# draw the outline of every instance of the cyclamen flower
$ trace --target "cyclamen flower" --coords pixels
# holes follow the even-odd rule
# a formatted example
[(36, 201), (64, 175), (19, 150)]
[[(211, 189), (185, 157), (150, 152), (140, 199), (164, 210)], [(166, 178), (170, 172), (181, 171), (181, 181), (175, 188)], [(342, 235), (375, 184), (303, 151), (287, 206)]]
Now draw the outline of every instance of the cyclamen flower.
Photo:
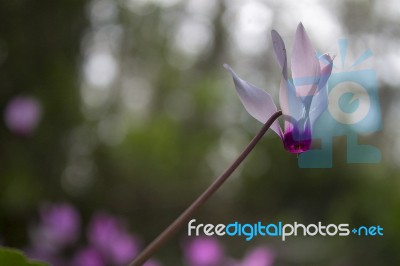
[(198, 237), (185, 244), (184, 248), (185, 258), (187, 265), (192, 266), (214, 266), (221, 265), (223, 259), (223, 249), (217, 239), (210, 237)]
[(41, 224), (31, 232), (31, 236), (35, 249), (52, 253), (56, 253), (65, 247), (74, 243), (79, 238), (80, 222), (80, 216), (76, 209), (72, 205), (65, 203), (60, 204), (45, 204), (40, 210)]
[(275, 258), (275, 253), (270, 249), (266, 247), (261, 246), (253, 249), (246, 253), (246, 254), (244, 258), (241, 262), (240, 266), (272, 266), (274, 262)]
[(275, 260), (275, 252), (271, 249), (269, 247), (263, 246), (259, 246), (248, 250), (241, 261), (230, 258), (222, 265), (227, 266), (271, 266), (274, 264)]
[(138, 251), (138, 244), (136, 238), (128, 232), (118, 219), (112, 216), (105, 214), (97, 214), (92, 219), (88, 232), (88, 238), (90, 243), (99, 250), (104, 257), (114, 265), (123, 265), (135, 257)]
[(78, 251), (75, 255), (72, 261), (71, 266), (105, 266), (106, 264), (100, 252), (95, 249), (90, 247), (87, 247), (83, 249)]
[[(301, 22), (297, 28), (292, 54), (291, 66), (292, 80), (288, 76), (286, 48), (280, 35), (274, 29), (271, 33), (276, 60), (281, 68), (282, 78), (280, 85), (279, 101), (285, 120), (283, 132), (276, 120), (271, 127), (283, 141), (284, 148), (291, 153), (297, 154), (309, 150), (312, 142), (312, 129), (314, 124), (317, 119), (327, 107), (328, 101), (328, 94), (326, 84), (329, 77), (332, 71), (333, 59), (329, 54), (325, 54), (318, 57), (306, 33)], [(241, 101), (248, 113), (263, 124), (277, 111), (277, 107), (268, 93), (241, 79), (228, 65), (223, 65), (232, 75), (237, 92)]]
[(39, 102), (36, 98), (27, 96), (18, 96), (14, 98), (7, 104), (4, 115), (5, 122), (10, 131), (18, 135), (23, 136), (28, 136), (32, 134), (37, 126), (40, 120), (41, 114), (41, 106)]

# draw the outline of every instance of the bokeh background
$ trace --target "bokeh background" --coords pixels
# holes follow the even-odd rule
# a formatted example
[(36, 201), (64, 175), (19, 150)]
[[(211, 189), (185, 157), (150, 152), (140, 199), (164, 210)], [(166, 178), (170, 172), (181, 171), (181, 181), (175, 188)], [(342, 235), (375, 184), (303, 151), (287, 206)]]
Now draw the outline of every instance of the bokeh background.
[(369, 48), (375, 56), (367, 62), (377, 70), (381, 106), (382, 128), (379, 132), (363, 136), (360, 140), (381, 149), (382, 157), (380, 164), (346, 164), (346, 137), (335, 137), (333, 169), (300, 169), (296, 157), (284, 151), (278, 138), (269, 132), (233, 176), (194, 217), (201, 223), (257, 222), (346, 223), (353, 225), (381, 225), (384, 229), (384, 237), (295, 237), (283, 242), (277, 238), (256, 238), (248, 243), (242, 238), (187, 238), (186, 227), (155, 255), (151, 265), (393, 265), (400, 263), (400, 128), (397, 123), (400, 110), (400, 51), (400, 10), (396, 0), (302, 1), (216, 0), (81, 0), (57, 1), (1, 0), (0, 5), (0, 239), (2, 245), (19, 248), (36, 258), (44, 259), (56, 265), (123, 265), (133, 257), (191, 203), (240, 152), (262, 125), (246, 113), (237, 96), (231, 78), (222, 65), (227, 62), (245, 79), (268, 91), (277, 99), (280, 75), (272, 50), (269, 32), (274, 28), (280, 32), (290, 53), (297, 24), (302, 21), (317, 51), (339, 55), (338, 38), (349, 39), (348, 57), (353, 59)]

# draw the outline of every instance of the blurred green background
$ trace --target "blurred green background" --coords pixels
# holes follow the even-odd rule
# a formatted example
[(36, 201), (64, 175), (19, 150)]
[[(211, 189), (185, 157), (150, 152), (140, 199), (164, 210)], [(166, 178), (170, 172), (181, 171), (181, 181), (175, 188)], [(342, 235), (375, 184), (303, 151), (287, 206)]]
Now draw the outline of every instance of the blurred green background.
[[(0, 237), (2, 244), (23, 249), (29, 242), (29, 227), (38, 221), (38, 207), (44, 203), (68, 202), (77, 208), (85, 226), (94, 212), (104, 211), (123, 218), (129, 230), (138, 237), (143, 245), (148, 243), (174, 219), (231, 163), (262, 125), (247, 114), (237, 97), (231, 77), (221, 65), (228, 63), (245, 79), (269, 92), (277, 99), (280, 74), (274, 58), (269, 32), (275, 28), (284, 39), (290, 55), (297, 24), (302, 21), (317, 51), (339, 55), (337, 40), (344, 37), (349, 40), (349, 57), (354, 59), (368, 48), (374, 52), (373, 65), (377, 72), (382, 116), (382, 130), (362, 137), (360, 141), (377, 146), (383, 155), (380, 164), (346, 164), (346, 137), (335, 138), (333, 169), (299, 169), (296, 156), (285, 152), (279, 139), (270, 131), (234, 175), (194, 217), (201, 223), (257, 222), (346, 223), (353, 225), (381, 225), (384, 229), (384, 237), (293, 237), (284, 242), (277, 238), (257, 238), (250, 242), (240, 238), (219, 238), (228, 257), (241, 258), (246, 250), (255, 245), (268, 245), (275, 253), (275, 265), (395, 265), (400, 263), (400, 128), (398, 124), (400, 74), (399, 29), (400, 12), (396, 0), (378, 1), (295, 1), (133, 0), (9, 1), (1, 0), (0, 5), (0, 109), (2, 116), (0, 127)], [(20, 95), (33, 97), (40, 103), (41, 114), (36, 128), (23, 136), (12, 131), (5, 122), (5, 109), (10, 100)], [(164, 265), (182, 265), (182, 241), (188, 236), (185, 228), (154, 256)]]

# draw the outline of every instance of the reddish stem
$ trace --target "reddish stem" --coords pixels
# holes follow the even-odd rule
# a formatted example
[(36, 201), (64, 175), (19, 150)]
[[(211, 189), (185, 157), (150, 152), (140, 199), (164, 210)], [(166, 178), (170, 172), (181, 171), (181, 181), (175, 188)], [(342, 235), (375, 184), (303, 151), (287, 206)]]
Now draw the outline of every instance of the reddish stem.
[(278, 117), (282, 115), (280, 110), (273, 114), (239, 156), (205, 191), (170, 225), (137, 256), (128, 266), (141, 266), (169, 239), (189, 220), (197, 209), (203, 205), (221, 186), (230, 176), (254, 148), (256, 145)]

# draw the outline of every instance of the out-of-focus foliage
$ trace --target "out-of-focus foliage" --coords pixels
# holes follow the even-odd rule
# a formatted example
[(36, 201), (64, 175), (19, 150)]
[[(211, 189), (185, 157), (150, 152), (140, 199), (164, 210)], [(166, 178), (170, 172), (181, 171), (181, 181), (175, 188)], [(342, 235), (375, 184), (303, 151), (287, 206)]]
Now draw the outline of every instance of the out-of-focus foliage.
[(5, 265), (24, 266), (46, 266), (46, 264), (45, 263), (35, 262), (28, 261), (19, 251), (12, 249), (5, 249), (5, 248), (0, 250), (0, 261), (1, 265)]
[[(222, 237), (217, 240), (224, 250), (223, 255), (235, 261), (245, 261), (248, 255), (262, 245), (273, 253), (274, 265), (394, 265), (400, 262), (400, 193), (400, 147), (398, 117), (400, 56), (398, 46), (400, 40), (399, 13), (396, 1), (276, 1), (248, 0), (244, 1), (178, 0), (6, 1), (0, 3), (0, 110), (2, 117), (0, 128), (0, 238), (3, 245), (25, 249), (32, 245), (32, 233), (42, 219), (41, 211), (43, 204), (69, 202), (80, 216), (80, 228), (76, 241), (59, 255), (70, 260), (82, 250), (84, 259), (97, 257), (96, 251), (79, 249), (90, 244), (89, 229), (96, 214), (104, 213), (123, 218), (123, 232), (135, 235), (139, 249), (149, 242), (187, 207), (239, 153), (261, 126), (244, 111), (235, 93), (231, 78), (221, 65), (228, 62), (247, 80), (268, 91), (277, 99), (280, 77), (279, 68), (274, 60), (269, 32), (275, 28), (283, 35), (290, 55), (296, 25), (302, 21), (315, 47), (321, 52), (330, 52), (338, 55), (337, 38), (349, 38), (349, 57), (354, 58), (369, 47), (374, 53), (373, 62), (378, 74), (383, 126), (382, 131), (359, 138), (360, 143), (373, 144), (382, 151), (382, 162), (378, 164), (353, 165), (346, 163), (346, 137), (334, 138), (334, 160), (332, 169), (298, 169), (296, 157), (285, 152), (276, 136), (268, 134), (234, 175), (194, 217), (201, 223), (263, 222), (346, 223), (353, 225), (382, 225), (385, 237), (293, 237), (284, 242), (279, 239), (259, 237), (249, 242), (241, 238)], [(191, 240), (184, 229), (155, 255), (163, 265), (190, 264), (185, 248)], [(37, 108), (39, 114), (10, 127), (7, 111), (12, 101), (20, 98), (33, 100), (37, 107), (22, 105), (25, 111)]]

